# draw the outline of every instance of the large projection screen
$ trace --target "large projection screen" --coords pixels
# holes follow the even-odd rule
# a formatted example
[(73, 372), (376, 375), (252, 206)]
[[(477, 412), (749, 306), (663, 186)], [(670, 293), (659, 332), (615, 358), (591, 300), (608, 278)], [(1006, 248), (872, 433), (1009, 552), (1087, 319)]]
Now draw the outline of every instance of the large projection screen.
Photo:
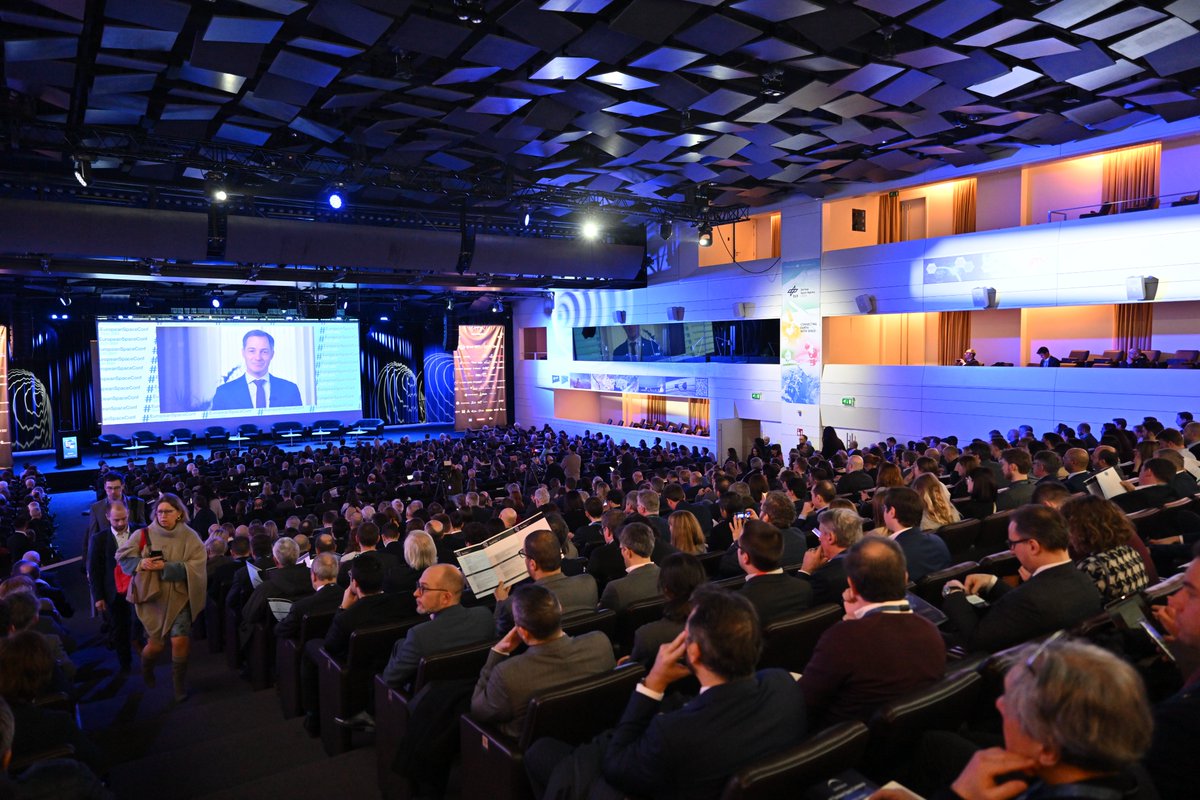
[(175, 320), (98, 320), (97, 327), (101, 403), (104, 431), (124, 436), (143, 429), (162, 434), (176, 427), (202, 427), (247, 422), (264, 425), (283, 420), (305, 422), (331, 418), (353, 423), (361, 414), (359, 339), (357, 321)]

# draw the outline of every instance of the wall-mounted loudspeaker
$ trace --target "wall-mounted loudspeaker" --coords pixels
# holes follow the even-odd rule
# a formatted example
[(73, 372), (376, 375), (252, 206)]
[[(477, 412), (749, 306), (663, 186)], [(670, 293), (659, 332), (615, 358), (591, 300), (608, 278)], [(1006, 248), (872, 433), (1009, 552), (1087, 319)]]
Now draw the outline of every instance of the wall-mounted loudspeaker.
[(1135, 301), (1154, 300), (1158, 286), (1158, 279), (1153, 276), (1130, 276), (1126, 278), (1126, 290), (1128, 300)]
[(859, 312), (865, 314), (874, 314), (877, 310), (877, 306), (876, 297), (871, 294), (863, 294), (856, 296), (855, 301), (857, 305)]
[(998, 305), (997, 290), (992, 287), (976, 287), (972, 289), (972, 297), (974, 306), (981, 309), (995, 309)]
[(673, 306), (668, 308), (668, 319), (672, 321), (682, 321), (684, 318), (685, 308), (682, 306)]
[(626, 319), (626, 312), (623, 310), (617, 310), (613, 312), (613, 318), (615, 323), (620, 325), (625, 323)]

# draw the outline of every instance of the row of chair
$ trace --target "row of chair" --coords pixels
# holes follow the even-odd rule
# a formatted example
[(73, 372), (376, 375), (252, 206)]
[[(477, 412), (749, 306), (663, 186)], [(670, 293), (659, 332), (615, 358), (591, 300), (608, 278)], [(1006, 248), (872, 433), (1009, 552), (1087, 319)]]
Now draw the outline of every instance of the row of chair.
[[(1097, 356), (1086, 349), (1071, 350), (1068, 356), (1060, 359), (1060, 367), (1112, 367), (1125, 365), (1126, 352), (1120, 349), (1106, 350)], [(1156, 367), (1194, 369), (1200, 366), (1200, 350), (1178, 350), (1171, 354), (1149, 349), (1140, 351), (1146, 356), (1150, 367)]]
[(219, 425), (209, 426), (198, 434), (187, 428), (176, 428), (171, 430), (168, 438), (149, 430), (138, 431), (127, 437), (109, 433), (100, 435), (96, 441), (102, 455), (121, 453), (133, 454), (144, 451), (155, 451), (165, 447), (173, 449), (203, 445), (210, 446), (268, 441), (287, 444), (306, 439), (316, 441), (336, 439), (343, 436), (380, 436), (384, 430), (384, 421), (376, 418), (362, 418), (348, 426), (337, 419), (319, 420), (307, 426), (296, 421), (280, 421), (265, 430), (253, 423), (243, 423), (231, 430)]

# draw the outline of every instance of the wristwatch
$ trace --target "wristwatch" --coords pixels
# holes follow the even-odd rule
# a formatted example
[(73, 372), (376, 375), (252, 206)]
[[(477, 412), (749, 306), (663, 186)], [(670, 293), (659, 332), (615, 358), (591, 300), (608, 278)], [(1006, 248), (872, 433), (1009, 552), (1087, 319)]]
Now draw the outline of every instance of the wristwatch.
[(948, 597), (952, 594), (959, 593), (964, 593), (963, 589), (957, 586), (950, 584), (946, 584), (942, 590), (942, 597), (944, 598)]

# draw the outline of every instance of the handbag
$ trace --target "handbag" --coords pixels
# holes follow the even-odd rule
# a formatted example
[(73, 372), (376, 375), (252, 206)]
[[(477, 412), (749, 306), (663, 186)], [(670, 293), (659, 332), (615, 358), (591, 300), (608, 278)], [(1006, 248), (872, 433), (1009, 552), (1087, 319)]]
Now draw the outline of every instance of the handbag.
[[(114, 568), (114, 581), (117, 594), (123, 595), (127, 593), (129, 586), (134, 577), (126, 574), (118, 564)], [(141, 537), (139, 549), (139, 553), (144, 550), (147, 545), (147, 529), (143, 528), (141, 532)]]

